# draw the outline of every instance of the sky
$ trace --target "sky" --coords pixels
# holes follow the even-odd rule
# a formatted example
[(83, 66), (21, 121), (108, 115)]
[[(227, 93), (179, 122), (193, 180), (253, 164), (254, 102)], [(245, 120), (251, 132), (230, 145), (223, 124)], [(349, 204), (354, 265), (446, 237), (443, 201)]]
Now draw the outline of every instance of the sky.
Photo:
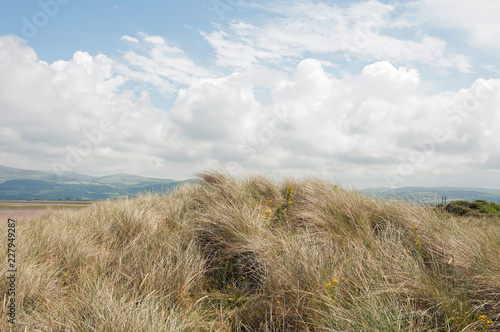
[(182, 180), (194, 177), (198, 172), (219, 169), (238, 177), (256, 173), (272, 176), (313, 176), (358, 187), (453, 186), (500, 188), (500, 35), (500, 2), (491, 0), (329, 1), (186, 0), (182, 1), (80, 0), (1, 1), (0, 8), (0, 165), (55, 172), (71, 171), (97, 176), (121, 173)]

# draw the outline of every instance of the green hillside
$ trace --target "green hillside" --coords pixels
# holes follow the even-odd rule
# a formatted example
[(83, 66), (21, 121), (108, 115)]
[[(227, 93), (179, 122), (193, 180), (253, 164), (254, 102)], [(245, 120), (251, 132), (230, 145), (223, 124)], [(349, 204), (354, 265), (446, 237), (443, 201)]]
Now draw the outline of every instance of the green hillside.
[[(170, 179), (152, 178), (122, 173), (98, 177), (72, 172), (65, 172), (58, 174), (0, 166), (0, 199), (7, 200), (96, 200), (109, 198), (114, 199), (149, 192), (163, 192), (168, 191), (184, 182), (191, 182), (196, 180), (177, 181)], [(459, 200), (469, 201), (484, 200), (500, 204), (500, 189), (449, 187), (405, 187), (396, 189), (388, 188), (371, 188), (360, 191), (365, 194), (372, 195), (384, 198), (395, 198), (430, 205), (437, 205), (445, 197), (448, 202)]]
[(151, 178), (125, 174), (118, 174), (100, 177), (94, 177), (78, 173), (70, 172), (66, 172), (61, 174), (53, 174), (46, 172), (17, 169), (8, 167), (0, 166), (0, 200), (91, 200), (116, 199), (149, 192), (160, 193), (168, 191), (186, 181), (179, 181), (168, 179)]
[[(4, 182), (10, 180), (26, 179), (35, 180), (52, 181), (56, 181), (59, 177), (55, 174), (45, 172), (28, 170), (12, 168), (10, 167), (0, 166), (0, 182)], [(66, 181), (69, 178), (63, 177)]]
[(97, 178), (92, 181), (93, 182), (104, 184), (125, 185), (129, 185), (134, 186), (147, 184), (160, 183), (167, 183), (178, 182), (170, 179), (165, 179), (151, 178), (139, 176), (120, 173), (121, 174), (116, 174)]
[(386, 198), (395, 198), (413, 202), (424, 203), (430, 205), (440, 204), (445, 197), (447, 202), (459, 200), (471, 201), (480, 200), (485, 200), (491, 202), (500, 203), (500, 189), (465, 187), (404, 187), (395, 189), (387, 188), (376, 188), (364, 190), (363, 192)]
[(118, 198), (122, 195), (113, 187), (101, 185), (81, 184), (68, 184), (49, 181), (33, 180), (27, 179), (25, 180), (10, 180), (0, 184), (0, 199), (7, 200), (95, 200), (111, 198)]

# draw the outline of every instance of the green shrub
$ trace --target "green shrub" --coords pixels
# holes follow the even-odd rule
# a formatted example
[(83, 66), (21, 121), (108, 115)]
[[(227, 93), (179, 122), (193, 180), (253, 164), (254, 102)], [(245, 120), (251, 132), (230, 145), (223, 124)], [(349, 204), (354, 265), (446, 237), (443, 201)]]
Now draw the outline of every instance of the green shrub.
[(469, 214), (474, 211), (473, 210), (471, 203), (467, 201), (463, 201), (459, 200), (460, 201), (454, 201), (446, 205), (446, 211), (453, 214), (462, 216), (465, 215)]
[(470, 203), (471, 208), (478, 210), (482, 209), (480, 208), (482, 207), (489, 204), (486, 200), (475, 200), (474, 202)]
[(495, 203), (491, 202), (480, 207), (480, 211), (484, 213), (493, 214), (500, 214), (500, 205)]
[(446, 211), (455, 215), (464, 216), (479, 216), (482, 214), (500, 214), (500, 205), (493, 202), (488, 202), (485, 200), (476, 200), (473, 202), (458, 200), (460, 201), (453, 201), (445, 206)]

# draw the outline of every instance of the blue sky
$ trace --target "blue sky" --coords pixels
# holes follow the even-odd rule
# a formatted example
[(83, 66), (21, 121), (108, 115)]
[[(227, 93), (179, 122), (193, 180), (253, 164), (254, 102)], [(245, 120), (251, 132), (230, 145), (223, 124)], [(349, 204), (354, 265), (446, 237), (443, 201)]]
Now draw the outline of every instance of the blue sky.
[[(51, 1), (41, 2), (49, 4), (55, 14), (44, 27), (40, 27), (35, 35), (25, 34), (23, 28), (27, 25), (22, 18), (34, 23), (33, 17), (39, 12), (48, 12), (36, 1), (12, 2), (7, 3), (2, 11), (2, 21), (0, 25), (3, 33), (18, 35), (29, 41), (30, 46), (36, 49), (40, 59), (50, 62), (63, 59), (68, 60), (72, 58), (75, 51), (84, 50), (92, 54), (102, 53), (118, 57), (119, 51), (125, 47), (119, 38), (126, 34), (133, 35), (140, 31), (152, 35), (172, 36), (187, 47), (193, 47), (193, 38), (198, 39), (197, 45), (201, 39), (197, 30), (210, 28), (211, 22), (217, 18), (216, 12), (213, 7), (200, 0), (197, 4), (193, 1), (174, 2), (170, 1), (99, 1), (95, 0), (85, 1), (73, 1), (63, 4), (56, 1), (57, 7), (53, 6)], [(196, 27), (191, 29), (186, 26), (195, 22)]]
[(390, 1), (258, 1), (227, 0), (195, 1), (42, 0), (2, 2), (0, 11), (0, 164), (14, 167), (57, 171), (66, 170), (96, 175), (123, 172), (149, 176), (183, 179), (205, 169), (221, 168), (240, 176), (254, 171), (275, 175), (314, 175), (362, 186), (446, 185), (500, 187), (500, 83), (498, 3), (492, 1), (440, 0)]

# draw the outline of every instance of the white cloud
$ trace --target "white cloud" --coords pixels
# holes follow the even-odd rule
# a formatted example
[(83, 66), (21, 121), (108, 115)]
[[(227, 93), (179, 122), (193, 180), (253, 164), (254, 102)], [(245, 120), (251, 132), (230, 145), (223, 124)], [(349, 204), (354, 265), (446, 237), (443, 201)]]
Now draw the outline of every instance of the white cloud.
[[(354, 77), (333, 77), (324, 71), (319, 60), (308, 59), (301, 62), (292, 76), (279, 79), (273, 86), (273, 102), (266, 106), (254, 101), (246, 72), (220, 79), (195, 83), (182, 92), (172, 113), (178, 139), (196, 151), (195, 155), (208, 161), (214, 159), (226, 167), (232, 161), (251, 169), (265, 169), (278, 172), (294, 169), (315, 170), (331, 176), (337, 174), (359, 179), (364, 176), (380, 184), (406, 184), (419, 177), (437, 180), (445, 167), (450, 174), (463, 174), (485, 162), (496, 139), (492, 140), (492, 132), (500, 129), (494, 109), (500, 105), (500, 81), (478, 81), (469, 89), (454, 93), (431, 95), (423, 95), (418, 88), (420, 79), (417, 70), (393, 67), (389, 62), (379, 62), (365, 67), (363, 71)], [(411, 175), (402, 170), (411, 165)], [(445, 137), (435, 136), (442, 131)], [(226, 91), (231, 98), (224, 97)], [(474, 107), (466, 106), (470, 101)], [(417, 159), (423, 154), (423, 160)]]
[(323, 3), (303, 2), (280, 3), (280, 7), (273, 10), (280, 13), (280, 17), (254, 23), (233, 22), (227, 30), (220, 30), (202, 34), (216, 51), (218, 59), (217, 65), (246, 68), (256, 64), (278, 64), (287, 63), (290, 58), (300, 58), (307, 53), (313, 53), (319, 55), (343, 54), (347, 59), (354, 57), (369, 61), (386, 60), (407, 64), (419, 63), (434, 67), (456, 69), (464, 73), (470, 72), (471, 68), (468, 58), (464, 55), (452, 53), (447, 48), (446, 42), (436, 37), (416, 35), (413, 40), (393, 37), (388, 32), (402, 24), (401, 20), (394, 12), (394, 7), (374, 0), (351, 4), (350, 6), (328, 5)]
[(84, 52), (76, 52), (71, 61), (57, 61), (50, 65), (38, 60), (35, 52), (16, 37), (4, 36), (0, 39), (0, 53), (3, 61), (0, 62), (0, 107), (1, 111), (0, 132), (0, 140), (4, 147), (0, 155), (0, 160), (9, 161), (10, 165), (27, 168), (51, 169), (54, 164), (63, 169), (68, 167), (74, 170), (86, 170), (90, 172), (102, 172), (104, 165), (113, 164), (109, 171), (139, 168), (141, 161), (148, 156), (149, 150), (144, 148), (153, 140), (158, 147), (163, 143), (157, 141), (156, 131), (149, 129), (161, 122), (166, 129), (168, 125), (165, 113), (152, 107), (146, 92), (137, 97), (130, 91), (119, 92), (118, 89), (127, 79), (115, 74), (117, 63), (103, 55), (93, 57)]
[(125, 74), (137, 81), (141, 81), (156, 87), (164, 94), (171, 94), (177, 92), (177, 85), (184, 85), (192, 83), (198, 78), (212, 76), (211, 72), (199, 66), (198, 66), (185, 54), (183, 50), (175, 46), (168, 45), (162, 37), (156, 36), (141, 35), (148, 44), (140, 45), (137, 50), (129, 50), (125, 52), (123, 58), (128, 66), (123, 68)]
[(150, 43), (159, 45), (163, 45), (165, 44), (165, 40), (162, 37), (158, 36), (147, 36), (143, 39), (146, 41)]
[[(17, 37), (0, 36), (0, 142), (3, 147), (0, 158), (15, 167), (50, 169), (54, 163), (82, 172), (97, 174), (124, 172), (175, 178), (186, 178), (205, 168), (239, 166), (246, 170), (264, 169), (277, 174), (300, 171), (313, 172), (326, 176), (363, 181), (368, 185), (422, 185), (443, 184), (451, 177), (459, 184), (487, 185), (497, 173), (498, 156), (492, 153), (500, 147), (500, 112), (500, 80), (479, 80), (463, 90), (437, 93), (424, 89), (427, 82), (421, 70), (455, 70), (462, 73), (471, 73), (470, 57), (450, 51), (446, 41), (438, 37), (415, 32), (420, 23), (412, 22), (394, 7), (377, 1), (360, 2), (342, 6), (296, 1), (271, 8), (267, 4), (264, 10), (281, 14), (272, 20), (261, 22), (232, 22), (229, 27), (201, 33), (213, 48), (217, 57), (214, 64), (203, 66), (195, 62), (183, 49), (166, 38), (138, 33), (136, 38), (125, 35), (121, 37), (129, 48), (118, 59), (77, 50), (70, 61), (56, 61), (50, 64), (39, 60), (34, 50)], [(172, 109), (157, 109), (151, 102), (152, 95), (174, 98)], [(341, 64), (350, 60), (358, 65), (348, 73)], [(415, 28), (404, 38), (393, 31)]]
[(376, 80), (386, 80), (393, 83), (395, 89), (414, 91), (418, 86), (420, 81), (418, 72), (414, 69), (408, 69), (400, 66), (397, 70), (389, 61), (381, 61), (365, 67), (362, 71), (362, 76), (368, 78), (372, 78)]
[(138, 39), (137, 38), (126, 35), (124, 35), (120, 38), (123, 40), (134, 43), (139, 43)]
[(469, 1), (467, 0), (419, 0), (418, 3), (422, 11), (422, 16), (438, 25), (456, 29), (465, 30), (468, 35), (468, 42), (473, 46), (483, 49), (500, 51), (500, 36), (497, 31), (500, 31), (500, 21), (497, 14), (500, 13), (500, 2), (496, 1), (486, 0)]

